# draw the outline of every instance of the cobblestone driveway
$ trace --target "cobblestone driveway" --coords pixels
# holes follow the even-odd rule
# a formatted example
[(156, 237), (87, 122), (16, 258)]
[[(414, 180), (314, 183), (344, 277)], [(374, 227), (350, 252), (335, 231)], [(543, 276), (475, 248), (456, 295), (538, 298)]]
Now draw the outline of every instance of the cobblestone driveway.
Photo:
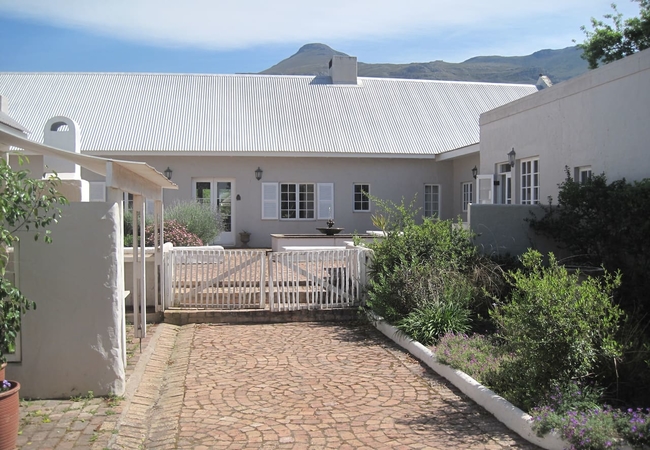
[(469, 449), (536, 448), (513, 433), (439, 377), (406, 354), (368, 325), (296, 323), (261, 325), (160, 325), (155, 351), (143, 372), (137, 389), (129, 398), (112, 448), (253, 449)]

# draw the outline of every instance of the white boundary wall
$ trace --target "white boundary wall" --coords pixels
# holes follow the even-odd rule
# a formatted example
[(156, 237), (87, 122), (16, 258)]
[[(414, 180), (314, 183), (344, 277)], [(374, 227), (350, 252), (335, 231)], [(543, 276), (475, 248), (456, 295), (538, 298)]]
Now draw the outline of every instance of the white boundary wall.
[(124, 313), (122, 265), (117, 246), (123, 245), (120, 238), (121, 222), (118, 203), (74, 203), (63, 208), (63, 215), (58, 224), (51, 226), (53, 243), (35, 242), (31, 232), (20, 232), (19, 263), (19, 286), (27, 298), (36, 302), (38, 309), (29, 311), (23, 317), (21, 363), (9, 363), (6, 377), (20, 381), (22, 398), (65, 398), (93, 391), (94, 395), (123, 394), (125, 386), (124, 335)]

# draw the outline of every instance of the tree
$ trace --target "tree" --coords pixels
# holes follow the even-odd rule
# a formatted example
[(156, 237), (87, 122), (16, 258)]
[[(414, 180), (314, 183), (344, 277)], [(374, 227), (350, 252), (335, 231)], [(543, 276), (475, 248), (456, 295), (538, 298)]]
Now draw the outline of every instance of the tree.
[[(39, 239), (41, 230), (58, 220), (61, 213), (59, 206), (67, 204), (67, 200), (55, 189), (60, 181), (56, 176), (45, 179), (30, 179), (28, 170), (14, 171), (3, 158), (0, 158), (0, 364), (6, 361), (5, 355), (13, 349), (16, 336), (20, 329), (20, 317), (26, 310), (34, 308), (35, 304), (27, 299), (5, 275), (9, 258), (8, 249), (18, 240), (17, 231), (34, 229), (38, 230), (34, 238)], [(46, 242), (51, 242), (49, 230), (45, 230), (43, 238)]]
[(580, 27), (586, 36), (585, 42), (577, 46), (583, 50), (582, 58), (588, 61), (590, 69), (596, 69), (600, 63), (606, 64), (625, 57), (650, 47), (650, 0), (631, 0), (639, 3), (640, 11), (640, 16), (624, 20), (622, 14), (618, 12), (615, 4), (611, 5), (614, 12), (604, 15), (605, 19), (611, 20), (613, 26), (592, 17), (591, 22), (593, 31), (589, 31), (585, 26)]

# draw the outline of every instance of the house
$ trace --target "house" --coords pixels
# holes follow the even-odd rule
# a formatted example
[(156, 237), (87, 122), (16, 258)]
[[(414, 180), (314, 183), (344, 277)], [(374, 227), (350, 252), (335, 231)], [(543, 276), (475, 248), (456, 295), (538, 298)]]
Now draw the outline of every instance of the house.
[[(581, 181), (590, 175), (604, 173), (610, 181), (625, 178), (628, 182), (650, 177), (650, 50), (645, 50), (572, 79), (481, 114), (480, 121), (480, 161), (477, 180), (477, 204), (472, 205), (470, 221), (475, 232), (481, 235), (479, 239), (480, 245), (508, 249), (517, 255), (531, 245), (531, 237), (522, 219), (528, 216), (529, 206), (547, 202), (550, 196), (557, 202), (558, 185), (566, 179), (566, 170), (576, 180)], [(498, 207), (483, 207), (487, 205), (524, 205), (524, 208)]]
[[(416, 197), (424, 215), (466, 219), (466, 211), (474, 196), (472, 168), (479, 165), (479, 114), (537, 92), (536, 86), (483, 83), (357, 78), (356, 57), (334, 56), (330, 65), (330, 76), (215, 75), (95, 73), (0, 73), (0, 94), (10, 99), (10, 116), (31, 130), (39, 130), (49, 117), (62, 114), (75, 120), (81, 130), (81, 153), (144, 162), (167, 174), (180, 189), (165, 192), (164, 204), (189, 198), (211, 204), (222, 213), (225, 229), (216, 243), (228, 246), (238, 245), (238, 235), (243, 229), (251, 233), (250, 246), (270, 247), (272, 233), (314, 233), (331, 218), (348, 233), (373, 229), (372, 216), (377, 206), (365, 195), (398, 202)], [(82, 177), (90, 183), (92, 199), (103, 200), (103, 178), (82, 169)], [(40, 142), (43, 137), (36, 131), (31, 138)]]

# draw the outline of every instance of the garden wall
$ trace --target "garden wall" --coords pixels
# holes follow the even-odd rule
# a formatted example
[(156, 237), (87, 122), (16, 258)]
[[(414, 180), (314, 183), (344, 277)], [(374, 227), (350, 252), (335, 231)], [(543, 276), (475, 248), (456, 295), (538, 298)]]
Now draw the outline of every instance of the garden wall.
[(123, 286), (122, 265), (119, 248), (123, 245), (120, 230), (121, 224), (118, 203), (74, 203), (63, 208), (60, 221), (51, 227), (53, 243), (35, 242), (32, 232), (21, 232), (19, 249), (16, 254), (19, 273), (19, 287), (28, 298), (36, 302), (38, 308), (24, 315), (21, 342), (21, 362), (8, 364), (6, 377), (20, 381), (22, 398), (67, 398), (93, 391), (94, 395), (123, 394), (125, 385)]
[(507, 255), (518, 256), (524, 254), (528, 248), (534, 248), (545, 254), (552, 251), (560, 258), (566, 256), (551, 239), (537, 235), (532, 231), (526, 219), (531, 217), (531, 213), (540, 218), (544, 215), (542, 207), (534, 205), (506, 205), (484, 204), (470, 204), (468, 216), (470, 229), (475, 236), (473, 241), (482, 253), (489, 255)]

